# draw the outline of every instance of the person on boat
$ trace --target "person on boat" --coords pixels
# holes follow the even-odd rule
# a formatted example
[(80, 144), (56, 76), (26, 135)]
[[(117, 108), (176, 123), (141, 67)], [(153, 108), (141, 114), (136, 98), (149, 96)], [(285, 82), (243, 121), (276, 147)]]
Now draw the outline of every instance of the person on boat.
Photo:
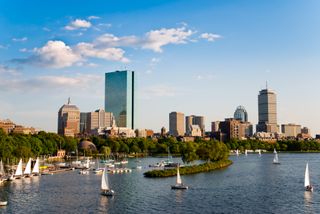
[(314, 188), (310, 185), (309, 184), (306, 188), (306, 191), (312, 191), (313, 189)]

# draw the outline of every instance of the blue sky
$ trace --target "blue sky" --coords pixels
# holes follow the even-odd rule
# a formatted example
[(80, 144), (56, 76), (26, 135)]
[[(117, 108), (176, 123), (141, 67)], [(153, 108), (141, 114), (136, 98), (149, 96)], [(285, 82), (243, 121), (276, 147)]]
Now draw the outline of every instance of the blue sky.
[(245, 106), (249, 115), (249, 119), (253, 124), (257, 124), (257, 96), (260, 89), (264, 87), (266, 80), (278, 95), (278, 123), (297, 123), (311, 128), (312, 134), (319, 133), (320, 116), (318, 112), (320, 104), (317, 98), (320, 87), (318, 83), (320, 76), (319, 68), (320, 46), (319, 14), (320, 2), (316, 0), (305, 1), (301, 0), (249, 0), (237, 1), (233, 0), (129, 1), (73, 1), (9, 1), (1, 0), (0, 5), (0, 119), (9, 118), (20, 124), (37, 127), (49, 131), (56, 131), (58, 110), (71, 96), (71, 101), (79, 107), (81, 111), (91, 111), (104, 106), (104, 73), (125, 68), (137, 71), (137, 106), (136, 119), (138, 128), (151, 128), (158, 132), (162, 126), (168, 127), (168, 114), (172, 111), (181, 111), (187, 115), (196, 114), (206, 116), (206, 130), (210, 129), (210, 122), (232, 116), (234, 111), (239, 104)]

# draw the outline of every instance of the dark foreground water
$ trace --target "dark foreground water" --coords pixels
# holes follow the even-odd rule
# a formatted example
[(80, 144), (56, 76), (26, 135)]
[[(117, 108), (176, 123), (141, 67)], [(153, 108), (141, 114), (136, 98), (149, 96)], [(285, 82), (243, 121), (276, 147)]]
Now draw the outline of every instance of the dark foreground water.
[[(37, 177), (21, 180), (6, 184), (0, 187), (0, 196), (8, 201), (8, 206), (0, 209), (0, 213), (320, 213), (320, 154), (279, 154), (280, 165), (272, 165), (273, 154), (263, 154), (260, 159), (257, 154), (251, 154), (247, 156), (231, 157), (234, 162), (229, 168), (208, 173), (203, 173), (195, 175), (182, 176), (183, 181), (191, 187), (187, 191), (175, 191), (170, 189), (170, 185), (175, 184), (175, 178), (148, 179), (143, 177), (143, 172), (147, 169), (135, 170), (128, 174), (109, 175), (109, 181), (117, 195), (112, 198), (107, 198), (100, 195), (100, 176), (92, 174), (88, 175), (79, 175), (77, 171), (60, 174)], [(303, 185), (306, 160), (308, 161), (311, 173), (311, 181), (316, 189), (313, 193), (305, 193)], [(160, 160), (155, 158), (144, 158), (141, 163), (137, 163), (132, 158), (129, 163), (130, 168), (140, 164), (145, 167)]]

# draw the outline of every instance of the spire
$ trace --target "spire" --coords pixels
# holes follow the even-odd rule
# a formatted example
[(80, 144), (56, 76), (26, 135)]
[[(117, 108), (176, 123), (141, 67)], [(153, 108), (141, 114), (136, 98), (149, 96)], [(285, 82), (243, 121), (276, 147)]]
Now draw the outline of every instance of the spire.
[(66, 104), (70, 105), (71, 101), (69, 96), (68, 98), (68, 103)]
[(266, 88), (268, 91), (268, 81), (266, 81)]

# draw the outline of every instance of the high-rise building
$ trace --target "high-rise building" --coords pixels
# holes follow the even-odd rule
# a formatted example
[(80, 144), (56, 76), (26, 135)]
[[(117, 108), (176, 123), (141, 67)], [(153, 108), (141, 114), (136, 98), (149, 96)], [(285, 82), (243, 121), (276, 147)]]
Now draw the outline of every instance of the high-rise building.
[(184, 114), (179, 112), (171, 112), (169, 115), (169, 134), (173, 136), (184, 136), (185, 131), (184, 128)]
[(228, 118), (224, 120), (226, 121), (221, 121), (219, 125), (219, 129), (222, 130), (220, 131), (226, 135), (226, 140), (235, 139), (244, 139), (252, 136), (252, 124), (248, 122), (243, 122), (239, 120), (237, 120), (233, 118)]
[(68, 102), (68, 103), (63, 105), (60, 109), (58, 113), (58, 134), (68, 136), (74, 137), (76, 135), (80, 133), (80, 112), (79, 108), (75, 105), (71, 105), (70, 103), (70, 99), (69, 97)]
[(212, 133), (220, 131), (219, 130), (220, 121), (213, 121), (215, 122), (211, 122), (211, 131)]
[(198, 125), (199, 129), (200, 127), (201, 132), (201, 136), (204, 136), (205, 132), (205, 130), (204, 117), (202, 116), (198, 116), (192, 115), (190, 116), (186, 116), (186, 135), (191, 136), (192, 130), (196, 129), (195, 128), (194, 126), (192, 129), (192, 125)]
[(105, 111), (113, 113), (116, 123), (117, 127), (126, 127), (134, 130), (134, 98), (135, 100), (134, 93), (134, 87), (135, 83), (134, 76), (134, 71), (130, 71), (124, 70), (126, 71), (118, 71), (107, 73), (105, 75)]
[(106, 112), (102, 109), (99, 109), (93, 112), (81, 113), (80, 116), (80, 129), (81, 133), (91, 134), (92, 132), (97, 130), (106, 128), (108, 127), (112, 127), (114, 122), (113, 114), (110, 112)]
[(248, 122), (248, 115), (246, 109), (242, 106), (238, 106), (234, 114), (234, 118), (243, 122)]
[(268, 132), (275, 133), (279, 132), (279, 127), (277, 123), (277, 103), (276, 94), (275, 92), (268, 89), (264, 89), (262, 90), (261, 90), (258, 96), (258, 119), (259, 121), (256, 127), (256, 131), (259, 132)]

